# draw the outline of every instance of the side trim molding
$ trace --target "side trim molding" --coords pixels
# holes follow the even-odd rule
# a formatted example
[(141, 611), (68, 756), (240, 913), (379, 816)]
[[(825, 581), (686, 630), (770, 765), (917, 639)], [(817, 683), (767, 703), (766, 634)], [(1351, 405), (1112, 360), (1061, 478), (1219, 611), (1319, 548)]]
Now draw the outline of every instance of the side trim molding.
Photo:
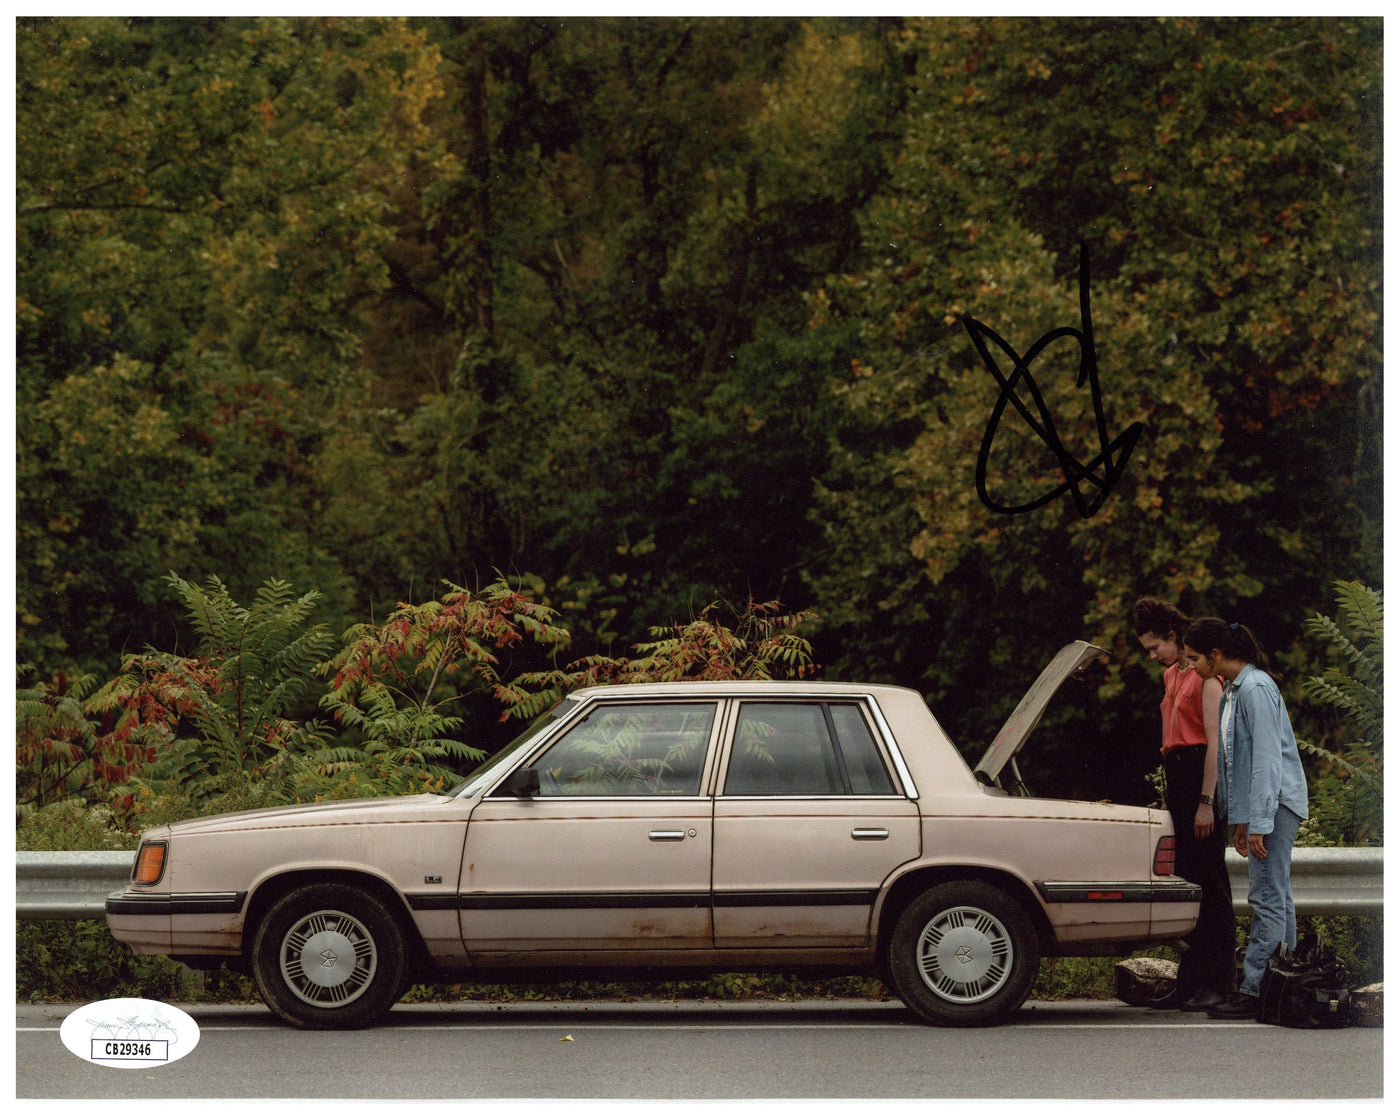
[(236, 891), (153, 895), (122, 892), (110, 895), (106, 898), (105, 909), (108, 914), (164, 915), (240, 913), (249, 892)]
[(1035, 886), (1046, 903), (1118, 902), (1199, 902), (1202, 895), (1201, 886), (1183, 880), (1171, 882), (1135, 881), (1036, 881)]
[(709, 892), (591, 892), (567, 893), (501, 892), (497, 893), (463, 893), (452, 895), (434, 895), (412, 894), (407, 897), (413, 909), (501, 910), (704, 908), (711, 906)]
[(465, 911), (500, 910), (645, 909), (852, 906), (872, 906), (878, 892), (872, 889), (843, 890), (748, 891), (606, 892), (521, 892), (411, 893), (405, 897), (414, 911), (460, 910)]
[(784, 907), (848, 906), (872, 906), (879, 891), (854, 889), (850, 890), (742, 891), (729, 891), (715, 892), (715, 908)]

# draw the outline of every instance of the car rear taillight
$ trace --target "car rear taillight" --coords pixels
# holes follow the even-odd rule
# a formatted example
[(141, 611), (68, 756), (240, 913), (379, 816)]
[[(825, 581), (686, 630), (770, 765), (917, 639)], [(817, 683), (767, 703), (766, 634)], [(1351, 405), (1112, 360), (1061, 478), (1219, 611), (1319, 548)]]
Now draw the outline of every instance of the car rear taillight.
[(132, 874), (132, 882), (141, 885), (152, 885), (158, 882), (163, 874), (168, 844), (164, 841), (143, 842), (137, 855)]
[(1175, 860), (1175, 836), (1164, 836), (1158, 840), (1154, 857), (1153, 868), (1153, 874), (1169, 876), (1174, 874)]

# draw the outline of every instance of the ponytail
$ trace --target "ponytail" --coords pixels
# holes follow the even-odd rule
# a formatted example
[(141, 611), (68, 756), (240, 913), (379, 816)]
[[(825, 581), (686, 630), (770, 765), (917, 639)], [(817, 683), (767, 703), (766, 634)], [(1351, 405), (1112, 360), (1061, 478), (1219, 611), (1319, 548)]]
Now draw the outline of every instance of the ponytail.
[(1263, 670), (1268, 671), (1268, 662), (1261, 645), (1250, 629), (1242, 623), (1228, 623), (1218, 618), (1200, 618), (1191, 624), (1183, 637), (1183, 645), (1201, 653), (1208, 654), (1217, 649), (1230, 659), (1248, 662)]

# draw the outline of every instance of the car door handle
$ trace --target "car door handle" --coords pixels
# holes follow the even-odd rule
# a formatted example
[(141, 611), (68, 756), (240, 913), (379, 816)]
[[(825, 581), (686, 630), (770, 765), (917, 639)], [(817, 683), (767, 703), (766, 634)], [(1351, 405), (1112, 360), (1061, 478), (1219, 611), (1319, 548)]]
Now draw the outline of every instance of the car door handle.
[(887, 829), (881, 828), (854, 828), (851, 834), (853, 839), (858, 840), (883, 840), (887, 839), (889, 834)]
[(654, 830), (649, 833), (649, 840), (656, 842), (676, 842), (685, 840), (686, 833), (682, 830)]

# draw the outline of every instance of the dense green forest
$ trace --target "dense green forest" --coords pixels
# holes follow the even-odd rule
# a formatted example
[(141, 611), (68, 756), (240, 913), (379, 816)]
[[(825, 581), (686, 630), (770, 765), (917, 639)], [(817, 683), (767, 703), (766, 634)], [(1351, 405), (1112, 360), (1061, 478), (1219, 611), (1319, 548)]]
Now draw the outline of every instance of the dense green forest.
[[(1041, 778), (1079, 795), (1144, 800), (1157, 737), (1158, 672), (1143, 659), (1126, 617), (1140, 593), (1248, 623), (1266, 643), (1303, 713), (1302, 677), (1327, 663), (1303, 621), (1332, 609), (1337, 581), (1382, 586), (1382, 36), (1380, 19), (411, 19), (24, 18), (16, 21), (17, 653), (23, 685), (53, 700), (118, 676), (129, 654), (198, 649), (190, 597), (216, 575), (237, 604), (277, 580), (328, 638), (309, 666), (406, 607), (504, 583), (551, 612), (557, 643), (521, 642), (494, 671), (502, 681), (590, 656), (619, 656), (713, 604), (780, 603), (800, 618), (819, 675), (898, 682), (921, 690), (952, 737), (974, 756), (1056, 648), (1079, 637), (1105, 645), (1113, 657), (1045, 728), (1060, 745)], [(1067, 494), (1016, 515), (994, 511), (978, 493), (979, 457), (1000, 390), (964, 323), (972, 316), (1024, 354), (1049, 331), (1082, 326), (1080, 246), (1089, 260), (1094, 343), (1107, 437), (1142, 426), (1110, 494), (1086, 517)], [(1010, 407), (989, 443), (984, 486), (1003, 506), (1023, 505), (1064, 483), (1066, 462)], [(1070, 463), (1093, 465), (1101, 431), (1073, 340), (1054, 342), (1033, 369)], [(489, 750), (512, 733), (490, 695), (473, 693), (435, 734)]]

